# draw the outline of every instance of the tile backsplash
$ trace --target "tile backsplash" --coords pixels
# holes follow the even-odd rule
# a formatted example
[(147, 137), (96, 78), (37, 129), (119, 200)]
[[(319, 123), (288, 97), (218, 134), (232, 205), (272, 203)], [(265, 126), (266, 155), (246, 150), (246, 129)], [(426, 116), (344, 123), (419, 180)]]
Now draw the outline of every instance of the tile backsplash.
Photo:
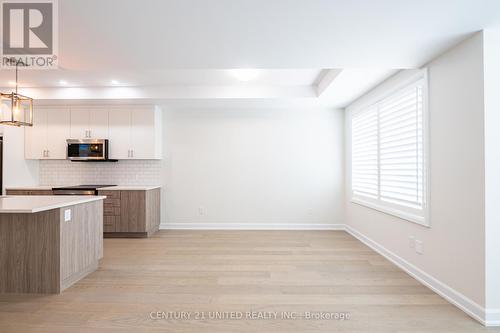
[(102, 184), (125, 185), (152, 185), (161, 184), (161, 160), (121, 160), (117, 162), (73, 162), (65, 160), (41, 160), (39, 168), (40, 185), (60, 185), (83, 184)]

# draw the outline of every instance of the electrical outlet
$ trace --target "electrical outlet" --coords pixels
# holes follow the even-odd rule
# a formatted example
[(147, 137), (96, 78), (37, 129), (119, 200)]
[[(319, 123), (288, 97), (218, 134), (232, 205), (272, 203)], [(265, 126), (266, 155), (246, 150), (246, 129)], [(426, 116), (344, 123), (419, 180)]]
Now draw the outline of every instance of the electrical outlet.
[(309, 216), (312, 216), (313, 214), (313, 210), (312, 209), (308, 209), (307, 213), (308, 213)]
[(71, 221), (71, 209), (66, 209), (64, 212), (64, 221), (67, 222)]
[(204, 207), (199, 207), (198, 211), (200, 216), (205, 215), (205, 211)]
[(423, 246), (423, 242), (419, 240), (416, 240), (415, 243), (415, 247), (416, 253), (421, 254), (425, 253), (424, 252)]
[(415, 237), (413, 236), (409, 236), (409, 247), (411, 248), (415, 248)]

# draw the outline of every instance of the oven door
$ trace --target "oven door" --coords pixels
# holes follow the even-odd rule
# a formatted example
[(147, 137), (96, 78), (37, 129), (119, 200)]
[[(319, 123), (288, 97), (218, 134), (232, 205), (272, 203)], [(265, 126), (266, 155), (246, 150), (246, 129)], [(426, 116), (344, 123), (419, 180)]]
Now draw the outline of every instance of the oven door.
[(108, 147), (108, 140), (104, 139), (82, 139), (78, 140), (74, 139), (67, 139), (67, 159), (72, 160), (79, 161), (106, 160), (108, 157), (107, 149)]

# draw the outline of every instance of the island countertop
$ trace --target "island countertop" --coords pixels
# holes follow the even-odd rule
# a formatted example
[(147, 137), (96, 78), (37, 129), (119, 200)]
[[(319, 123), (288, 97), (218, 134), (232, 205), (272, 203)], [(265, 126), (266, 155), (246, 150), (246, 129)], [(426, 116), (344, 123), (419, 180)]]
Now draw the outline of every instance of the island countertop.
[(0, 196), (0, 213), (34, 213), (71, 206), (79, 204), (101, 200), (105, 199), (107, 196), (35, 196), (32, 195), (28, 196)]

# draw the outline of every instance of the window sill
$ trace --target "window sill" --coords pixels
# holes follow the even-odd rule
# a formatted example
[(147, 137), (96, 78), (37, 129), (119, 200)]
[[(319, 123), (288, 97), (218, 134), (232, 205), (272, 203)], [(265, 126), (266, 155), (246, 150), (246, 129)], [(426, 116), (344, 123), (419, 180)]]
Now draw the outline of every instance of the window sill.
[(363, 206), (385, 213), (399, 218), (404, 220), (418, 224), (425, 227), (430, 228), (429, 222), (426, 218), (403, 211), (393, 208), (383, 206), (358, 198), (351, 198), (351, 203), (357, 204)]

